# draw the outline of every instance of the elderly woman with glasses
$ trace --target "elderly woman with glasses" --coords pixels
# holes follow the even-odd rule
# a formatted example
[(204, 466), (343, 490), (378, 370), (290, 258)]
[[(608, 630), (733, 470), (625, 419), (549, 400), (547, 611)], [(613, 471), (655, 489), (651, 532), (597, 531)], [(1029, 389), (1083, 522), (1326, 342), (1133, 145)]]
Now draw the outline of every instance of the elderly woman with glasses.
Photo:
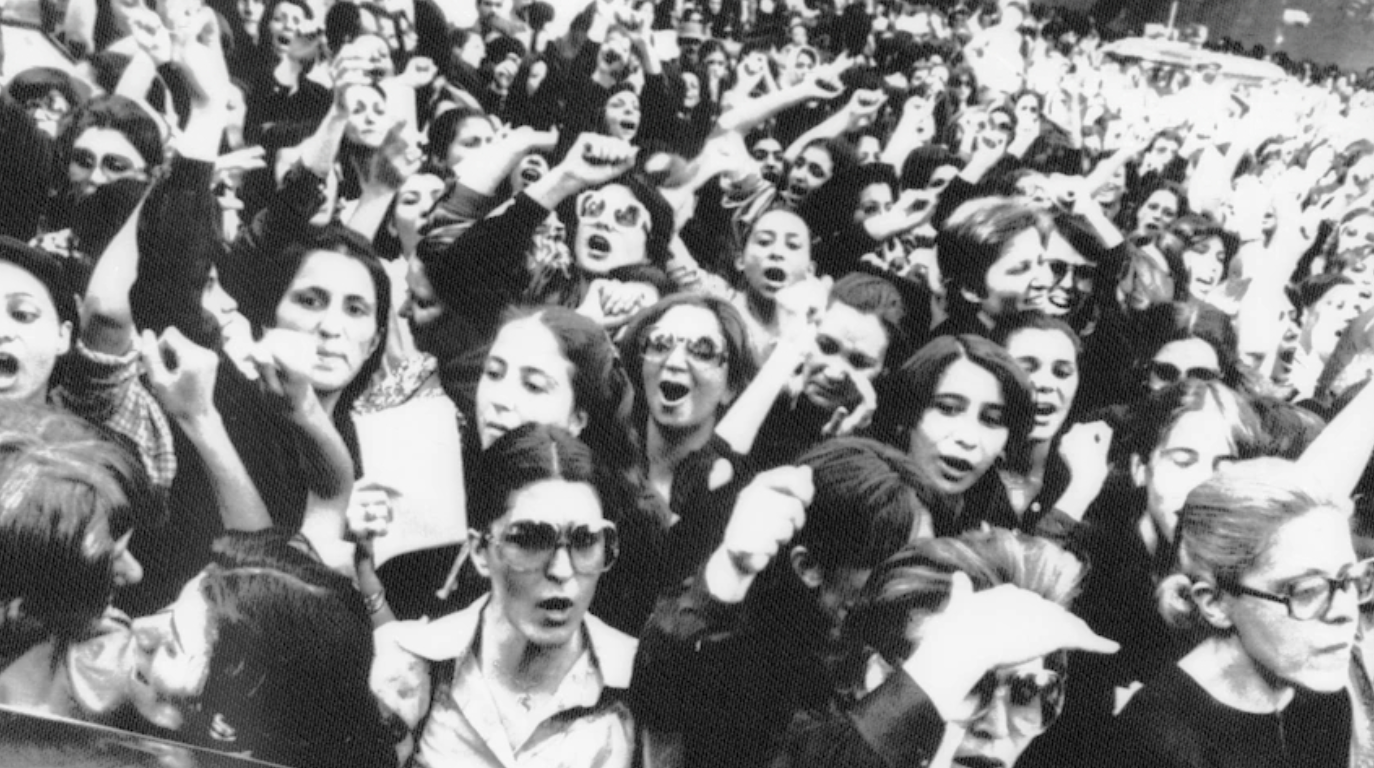
[(618, 553), (617, 527), (603, 514), (600, 471), (590, 450), (564, 430), (531, 423), (503, 436), (484, 452), (473, 471), (487, 481), (475, 487), (469, 506), (469, 546), (473, 563), (490, 582), (491, 592), (462, 611), (432, 622), (397, 622), (382, 626), (372, 681), (384, 704), (405, 724), (412, 740), (403, 751), (413, 753), (413, 765), (533, 765), (556, 761), (565, 765), (631, 766), (636, 748), (636, 726), (624, 699), (637, 642), (587, 613), (603, 573), (615, 563)]
[(1051, 726), (1063, 708), (1067, 649), (1113, 653), (1116, 644), (1098, 636), (1067, 610), (1085, 568), (1080, 561), (1051, 542), (993, 529), (916, 542), (896, 553), (873, 572), (844, 624), (843, 636), (847, 649), (841, 663), (841, 692), (828, 710), (803, 712), (794, 718), (781, 753), (772, 765), (790, 767), (841, 765), (857, 768), (897, 765), (1011, 766), (1038, 736)]
[(1370, 754), (1369, 738), (1360, 736), (1367, 724), (1367, 675), (1355, 648), (1360, 639), (1360, 608), (1374, 599), (1374, 560), (1359, 560), (1350, 533), (1351, 502), (1318, 486), (1294, 464), (1275, 459), (1262, 459), (1226, 466), (1190, 494), (1179, 520), (1174, 572), (1160, 587), (1160, 612), (1175, 626), (1204, 637), (1190, 653), (1165, 670), (1132, 699), (1118, 719), (1114, 766), (1217, 768), (1228, 766), (1341, 766), (1366, 764)]

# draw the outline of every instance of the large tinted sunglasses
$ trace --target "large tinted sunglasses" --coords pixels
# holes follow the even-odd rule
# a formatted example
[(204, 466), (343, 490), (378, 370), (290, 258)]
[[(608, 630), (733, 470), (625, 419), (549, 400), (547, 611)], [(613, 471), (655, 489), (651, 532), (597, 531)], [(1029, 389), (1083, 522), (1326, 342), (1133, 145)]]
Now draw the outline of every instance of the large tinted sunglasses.
[(1067, 275), (1072, 273), (1072, 279), (1076, 282), (1091, 280), (1096, 276), (1096, 268), (1094, 264), (1072, 263), (1061, 260), (1051, 260), (1047, 262), (1056, 282), (1061, 281)]
[(989, 713), (1004, 694), (1006, 698), (1008, 724), (1022, 735), (1038, 734), (1052, 725), (1062, 711), (1064, 702), (1064, 677), (1056, 671), (1044, 670), (1001, 674), (993, 670), (985, 674), (973, 688), (969, 697), (976, 697), (977, 705), (970, 722), (975, 722)]
[(574, 571), (585, 575), (601, 573), (609, 569), (618, 557), (618, 535), (614, 524), (606, 520), (592, 525), (583, 524), (559, 528), (547, 522), (529, 521), (517, 521), (508, 525), (498, 533), (490, 532), (483, 534), (483, 541), (494, 542), (501, 549), (504, 560), (515, 572), (531, 572), (545, 570), (559, 549), (566, 548)]
[(719, 342), (712, 338), (705, 336), (694, 339), (682, 338), (665, 332), (650, 332), (641, 343), (643, 357), (647, 360), (660, 361), (667, 358), (678, 345), (684, 345), (688, 359), (697, 364), (707, 366), (723, 365), (728, 359), (728, 353)]
[(1220, 372), (1211, 369), (1198, 367), (1190, 368), (1185, 371), (1170, 363), (1155, 361), (1150, 364), (1150, 373), (1165, 384), (1174, 384), (1186, 378), (1201, 381), (1214, 381), (1220, 379)]

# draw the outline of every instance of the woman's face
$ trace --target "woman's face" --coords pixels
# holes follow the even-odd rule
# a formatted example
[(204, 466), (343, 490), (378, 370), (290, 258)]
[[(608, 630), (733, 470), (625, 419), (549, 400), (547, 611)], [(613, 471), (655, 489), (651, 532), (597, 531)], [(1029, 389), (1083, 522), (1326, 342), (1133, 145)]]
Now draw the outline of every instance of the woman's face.
[(1005, 413), (1006, 405), (1001, 386), (992, 373), (966, 358), (958, 358), (946, 369), (910, 437), (909, 452), (913, 459), (929, 470), (935, 487), (946, 495), (957, 495), (965, 492), (990, 469), (1005, 448), (1009, 435)]
[(683, 72), (682, 79), (684, 89), (683, 102), (684, 108), (689, 110), (693, 109), (700, 104), (701, 98), (701, 84), (700, 80), (696, 74), (692, 72)]
[(858, 379), (874, 380), (882, 370), (889, 342), (886, 330), (875, 315), (864, 313), (842, 302), (833, 301), (827, 309), (816, 332), (815, 345), (804, 366), (804, 394), (812, 403), (825, 410), (832, 411), (840, 407), (853, 407), (858, 403), (859, 393), (854, 382)]
[(1094, 291), (1095, 266), (1085, 258), (1057, 231), (1052, 231), (1046, 244), (1046, 259), (1053, 282), (1046, 295), (1042, 310), (1049, 315), (1059, 317), (1070, 315), (1082, 308)]
[(861, 190), (853, 218), (856, 223), (860, 223), (890, 210), (894, 202), (893, 189), (885, 183), (878, 182), (867, 186)]
[[(1222, 604), (1245, 654), (1266, 674), (1286, 683), (1319, 692), (1338, 692), (1348, 685), (1352, 646), (1356, 642), (1360, 620), (1355, 588), (1332, 592), (1330, 607), (1323, 613), (1305, 622), (1291, 618), (1286, 605), (1252, 595), (1234, 594), (1222, 589)], [(1249, 572), (1238, 580), (1242, 586), (1275, 595), (1293, 594), (1304, 589), (1327, 588), (1319, 579), (1343, 576), (1356, 561), (1347, 515), (1336, 509), (1319, 507), (1283, 523), (1272, 535), (1272, 543)]]
[(604, 118), (606, 131), (608, 135), (630, 141), (634, 139), (637, 134), (641, 118), (639, 97), (632, 91), (623, 90), (616, 93), (607, 101)]
[(1156, 391), (1185, 378), (1204, 380), (1212, 380), (1221, 378), (1219, 359), (1215, 350), (1207, 341), (1194, 337), (1168, 342), (1160, 348), (1151, 361), (1147, 387), (1152, 391)]
[(1125, 192), (1126, 178), (1125, 166), (1121, 165), (1114, 170), (1110, 180), (1094, 191), (1092, 197), (1095, 202), (1105, 207), (1114, 205), (1120, 201)]
[(473, 153), (479, 152), (495, 139), (495, 132), (490, 122), (485, 117), (473, 117), (463, 121), (456, 132), (453, 140), (449, 145), (445, 158), (445, 164), (450, 168), (454, 168)]
[(227, 344), (231, 342), (252, 343), (251, 326), (245, 316), (240, 313), (237, 301), (222, 287), (217, 268), (213, 266), (202, 292), (201, 306), (204, 311), (214, 318), (220, 329), (221, 341)]
[(767, 180), (775, 184), (780, 184), (786, 171), (783, 148), (777, 139), (766, 137), (757, 141), (751, 151), (753, 158), (759, 162), (761, 175)]
[(85, 197), (106, 184), (128, 178), (147, 180), (147, 165), (142, 156), (126, 136), (115, 129), (92, 127), (83, 131), (73, 144), (68, 171), (69, 180), (79, 197)]
[(988, 318), (997, 319), (1020, 311), (1043, 308), (1048, 290), (1053, 283), (1053, 277), (1045, 258), (1045, 245), (1038, 230), (1031, 227), (1012, 238), (1003, 248), (1002, 255), (989, 268), (986, 274), (984, 295), (978, 298), (982, 311)]
[(445, 183), (441, 178), (432, 174), (424, 173), (416, 173), (407, 178), (397, 193), (394, 214), (394, 220), (398, 236), (406, 253), (412, 252), (419, 241), (421, 232), (432, 210), (444, 191)]
[(47, 288), (33, 274), (9, 261), (0, 261), (0, 297), (4, 302), (4, 312), (0, 314), (0, 402), (23, 402), (41, 404), (46, 400), (49, 381), (58, 358), (67, 352), (70, 346), (71, 324), (60, 319), (53, 299)]
[(60, 90), (51, 88), (45, 96), (31, 99), (24, 105), (26, 110), (37, 126), (41, 130), (51, 138), (57, 138), (60, 130), (62, 120), (71, 112), (72, 107), (70, 102)]
[(1060, 330), (1028, 328), (1012, 334), (1006, 341), (1006, 349), (1028, 376), (1032, 384), (1035, 412), (1034, 425), (1030, 433), (1030, 440), (1040, 442), (1049, 441), (1061, 431), (1073, 405), (1080, 382), (1080, 375), (1073, 341)]
[(670, 308), (657, 322), (644, 330), (640, 343), (642, 359), (642, 385), (651, 420), (663, 430), (688, 430), (714, 423), (717, 413), (735, 397), (728, 384), (729, 367), (733, 361), (729, 360), (725, 336), (714, 313), (703, 307), (682, 305)]
[(719, 48), (711, 48), (701, 61), (705, 68), (708, 79), (714, 81), (722, 81), (728, 73), (729, 61), (724, 51)]
[(561, 427), (576, 435), (586, 426), (586, 413), (576, 408), (572, 366), (552, 333), (538, 318), (530, 317), (508, 323), (499, 332), (487, 356), (476, 394), (476, 418), (481, 445), (484, 450), (506, 433), (528, 423)]
[(132, 640), (126, 650), (125, 664), (128, 670), (127, 691), (132, 704), (146, 721), (169, 730), (179, 730), (205, 688), (212, 656), (210, 607), (201, 590), (204, 574), (197, 576), (185, 585), (175, 602), (159, 613), (134, 620), (132, 627)]
[(1220, 461), (1235, 459), (1236, 448), (1230, 440), (1231, 429), (1214, 403), (1209, 402), (1204, 409), (1185, 411), (1165, 433), (1147, 458), (1132, 456), (1132, 473), (1137, 486), (1145, 487), (1147, 494), (1147, 511), (1160, 535), (1160, 541), (1173, 541), (1179, 514), (1189, 493), (1213, 475)]
[(582, 526), (598, 531), (605, 522), (597, 493), (586, 483), (546, 479), (532, 484), (511, 495), (507, 511), (490, 526), (489, 537), (473, 543), (473, 563), (491, 582), (491, 609), (485, 614), (501, 628), (497, 636), (545, 649), (562, 647), (576, 640), (600, 577), (600, 573), (581, 574), (573, 567), (572, 554), (567, 547), (557, 547), (542, 567), (529, 568), (539, 557), (520, 553), (521, 529), (539, 525), (551, 525), (566, 537), (569, 530)]
[(758, 219), (751, 231), (736, 265), (743, 274), (748, 291), (755, 296), (770, 300), (776, 297), (779, 291), (804, 279), (813, 272), (810, 233), (804, 221), (796, 215), (786, 211), (776, 210), (768, 213)]
[(389, 127), (387, 117), (388, 108), (385, 96), (376, 88), (369, 85), (356, 85), (347, 89), (344, 97), (347, 108), (346, 136), (351, 142), (373, 149), (379, 148), (385, 140)]
[(258, 29), (265, 10), (265, 0), (239, 0), (236, 4), (241, 18), (244, 30), (250, 39), (257, 43)]
[(306, 257), (277, 307), (274, 327), (311, 334), (316, 340), (316, 358), (311, 375), (315, 390), (322, 394), (338, 393), (354, 380), (379, 343), (380, 335), (377, 319), (377, 288), (367, 267), (356, 258), (329, 251), (316, 251)]
[(1332, 287), (1304, 313), (1301, 340), (1304, 347), (1310, 352), (1314, 353), (1323, 364), (1327, 362), (1344, 332), (1353, 320), (1371, 305), (1371, 290), (1366, 286), (1342, 284)]
[(1015, 101), (1014, 112), (1018, 126), (1031, 125), (1038, 125), (1041, 117), (1041, 110), (1039, 101), (1033, 94), (1025, 94)]
[(795, 203), (830, 179), (834, 173), (834, 162), (828, 150), (821, 146), (813, 145), (805, 149), (792, 167), (788, 177), (788, 185), (784, 193), (784, 197)]
[(1183, 256), (1185, 267), (1189, 276), (1189, 291), (1192, 298), (1204, 299), (1220, 285), (1225, 276), (1225, 260), (1226, 256), (1224, 243), (1220, 237), (1211, 237), (1185, 250)]
[(511, 179), (510, 179), (513, 190), (517, 194), (549, 173), (550, 167), (547, 159), (543, 155), (531, 153), (521, 158), (512, 170)]
[(1151, 194), (1140, 208), (1137, 214), (1137, 226), (1134, 234), (1153, 237), (1166, 228), (1176, 219), (1179, 213), (1179, 200), (1172, 191), (1160, 189)]
[(282, 1), (277, 3), (273, 9), (268, 28), (271, 36), (271, 43), (275, 52), (279, 55), (285, 55), (290, 48), (296, 37), (306, 22), (304, 10), (293, 2)]
[[(1029, 705), (1014, 703), (1011, 687), (1021, 685), (1020, 680), (1036, 681), (1049, 678), (1052, 673), (1047, 668), (1043, 657), (1019, 665), (999, 667), (992, 671), (998, 685), (989, 708), (970, 721), (954, 756), (953, 765), (990, 766), (1012, 766), (1031, 743), (1045, 729), (1042, 700), (1038, 695)], [(968, 703), (969, 707), (977, 707), (980, 699), (971, 692)]]
[(620, 184), (609, 184), (599, 188), (583, 192), (577, 199), (577, 231), (574, 243), (574, 254), (578, 266), (587, 273), (602, 275), (620, 267), (644, 263), (648, 260), (647, 243), (652, 224), (648, 210), (627, 187)]

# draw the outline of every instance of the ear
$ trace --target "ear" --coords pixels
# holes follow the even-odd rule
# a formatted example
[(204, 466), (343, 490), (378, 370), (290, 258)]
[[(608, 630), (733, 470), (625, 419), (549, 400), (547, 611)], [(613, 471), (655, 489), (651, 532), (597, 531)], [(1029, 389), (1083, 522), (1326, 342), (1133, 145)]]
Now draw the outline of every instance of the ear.
[(1144, 488), (1148, 479), (1148, 467), (1146, 463), (1138, 454), (1132, 453), (1130, 457), (1130, 473), (1134, 486), (1138, 488)]
[(736, 256), (734, 262), (734, 266), (737, 271), (743, 272), (745, 267), (744, 256), (742, 250), (741, 253)]
[(819, 589), (823, 583), (823, 574), (820, 566), (815, 559), (804, 546), (795, 546), (790, 550), (789, 557), (793, 571), (808, 589)]
[(73, 327), (71, 321), (63, 321), (59, 327), (59, 348), (58, 355), (66, 354), (71, 349), (71, 338)]
[(579, 437), (588, 424), (589, 418), (585, 410), (581, 409), (576, 409), (571, 416), (567, 426), (568, 431), (575, 437)]
[(1200, 581), (1194, 583), (1190, 589), (1192, 598), (1199, 611), (1209, 624), (1219, 629), (1231, 629), (1233, 624), (1226, 606), (1219, 591), (1215, 585)]
[(490, 579), (491, 567), (487, 559), (489, 554), (488, 542), (483, 533), (473, 529), (468, 530), (468, 550), (470, 559), (479, 574), (485, 578)]

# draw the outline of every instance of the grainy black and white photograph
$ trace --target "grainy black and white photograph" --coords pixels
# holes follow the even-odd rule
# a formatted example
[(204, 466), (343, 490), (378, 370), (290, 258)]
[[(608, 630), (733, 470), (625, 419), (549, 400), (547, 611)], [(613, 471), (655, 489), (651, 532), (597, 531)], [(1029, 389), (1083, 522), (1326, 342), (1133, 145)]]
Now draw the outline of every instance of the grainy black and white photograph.
[(0, 0), (0, 768), (1374, 768), (1374, 580), (1374, 203), (1374, 0)]

